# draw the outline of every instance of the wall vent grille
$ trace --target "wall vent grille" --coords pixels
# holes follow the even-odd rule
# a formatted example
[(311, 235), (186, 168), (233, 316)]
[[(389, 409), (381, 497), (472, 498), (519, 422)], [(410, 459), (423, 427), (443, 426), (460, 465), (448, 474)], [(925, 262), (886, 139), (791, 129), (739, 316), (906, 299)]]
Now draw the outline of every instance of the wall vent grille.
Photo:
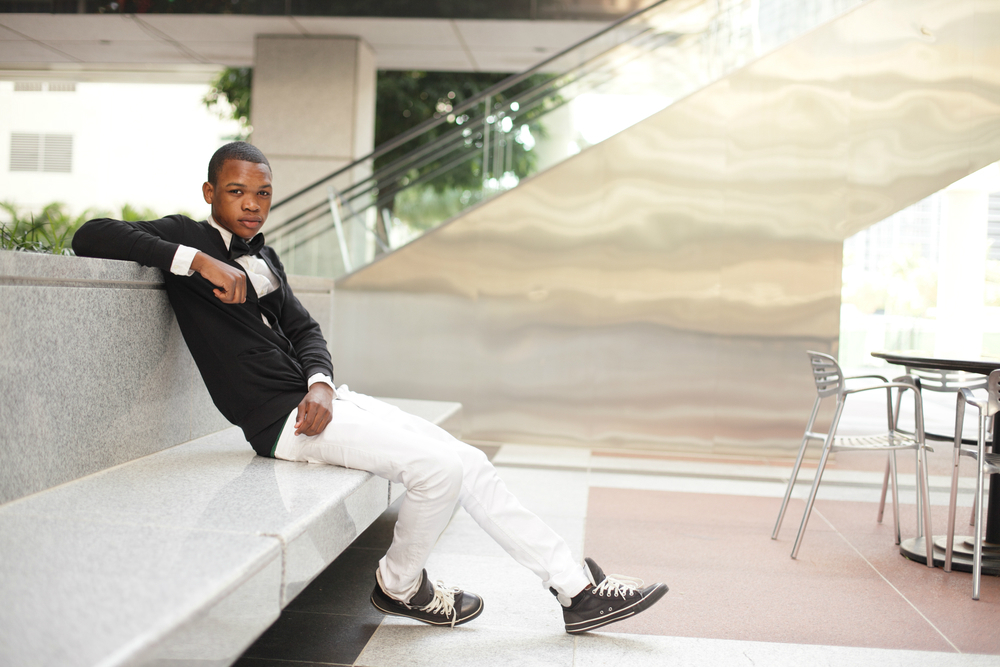
[(35, 172), (70, 173), (72, 168), (73, 138), (71, 134), (11, 133), (10, 172)]
[(76, 92), (76, 82), (49, 82), (15, 81), (14, 86), (14, 92), (40, 92), (44, 91), (53, 92)]

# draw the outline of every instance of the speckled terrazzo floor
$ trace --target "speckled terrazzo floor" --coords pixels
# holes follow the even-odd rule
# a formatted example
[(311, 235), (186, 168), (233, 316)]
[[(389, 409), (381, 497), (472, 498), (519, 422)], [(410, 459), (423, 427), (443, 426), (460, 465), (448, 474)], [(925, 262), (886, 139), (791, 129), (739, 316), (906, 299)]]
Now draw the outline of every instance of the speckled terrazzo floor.
[[(662, 601), (641, 616), (608, 627), (605, 632), (573, 637), (563, 633), (559, 609), (530, 573), (513, 562), (459, 510), (427, 566), (433, 576), (481, 593), (487, 605), (481, 619), (455, 629), (434, 628), (403, 619), (382, 617), (367, 605), (374, 568), (391, 535), (392, 509), (285, 610), (280, 619), (237, 663), (240, 667), (343, 665), (382, 667), (461, 665), (546, 665), (576, 667), (595, 665), (1000, 665), (1000, 578), (984, 577), (981, 601), (971, 601), (971, 575), (933, 570), (902, 558), (893, 544), (890, 523), (875, 523), (884, 459), (876, 455), (841, 456), (829, 470), (797, 561), (789, 557), (804, 502), (794, 500), (778, 541), (769, 539), (788, 472), (789, 461), (508, 445), (489, 451), (506, 482), (524, 503), (563, 534), (577, 553), (592, 556), (609, 571), (666, 581), (672, 589)], [(931, 461), (934, 532), (944, 532), (951, 452), (939, 446)], [(903, 537), (915, 530), (912, 463), (901, 466)], [(967, 518), (971, 495), (963, 492), (959, 516)], [(808, 485), (799, 485), (795, 495), (804, 497)]]

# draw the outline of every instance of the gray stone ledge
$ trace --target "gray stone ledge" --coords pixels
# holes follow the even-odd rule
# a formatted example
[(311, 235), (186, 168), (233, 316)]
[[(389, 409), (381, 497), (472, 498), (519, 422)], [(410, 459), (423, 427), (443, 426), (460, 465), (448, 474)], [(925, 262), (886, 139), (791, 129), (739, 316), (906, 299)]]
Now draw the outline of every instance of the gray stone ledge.
[(0, 250), (0, 504), (129, 461), (230, 426), (215, 409), (179, 331), (163, 287), (160, 271), (128, 262)]
[(99, 287), (118, 286), (144, 289), (162, 288), (163, 280), (159, 269), (143, 267), (133, 262), (14, 251), (0, 251), (0, 279), (9, 282), (16, 280), (28, 283), (37, 280), (38, 284), (71, 283), (93, 283)]

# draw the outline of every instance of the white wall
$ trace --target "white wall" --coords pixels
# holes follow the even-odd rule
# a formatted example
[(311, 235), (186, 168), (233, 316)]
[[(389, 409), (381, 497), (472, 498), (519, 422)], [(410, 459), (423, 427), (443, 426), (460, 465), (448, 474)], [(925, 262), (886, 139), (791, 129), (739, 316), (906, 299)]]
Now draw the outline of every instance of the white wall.
[[(27, 209), (36, 209), (55, 201), (66, 203), (75, 215), (91, 207), (114, 211), (125, 202), (137, 207), (149, 207), (161, 215), (182, 211), (199, 218), (208, 213), (200, 192), (211, 153), (239, 131), (237, 123), (220, 119), (200, 102), (208, 86), (196, 84), (76, 83), (76, 92), (15, 92), (12, 81), (0, 81), (0, 201), (11, 201)], [(68, 133), (73, 135), (72, 173), (10, 172), (11, 132)]]

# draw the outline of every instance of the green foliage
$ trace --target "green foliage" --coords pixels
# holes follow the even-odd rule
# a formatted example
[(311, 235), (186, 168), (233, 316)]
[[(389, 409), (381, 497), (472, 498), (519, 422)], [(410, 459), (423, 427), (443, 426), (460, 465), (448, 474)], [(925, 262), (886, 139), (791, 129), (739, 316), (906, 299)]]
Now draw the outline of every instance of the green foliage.
[[(89, 209), (77, 216), (71, 216), (63, 203), (51, 203), (44, 207), (39, 213), (23, 212), (22, 208), (11, 202), (0, 202), (0, 209), (8, 219), (0, 222), (0, 249), (64, 255), (72, 255), (71, 243), (74, 233), (85, 222), (93, 218), (106, 217), (112, 214), (105, 211)], [(148, 208), (139, 209), (126, 203), (122, 206), (118, 219), (130, 221), (157, 219), (158, 215)]]
[[(445, 120), (376, 159), (373, 166), (376, 174), (412, 151), (439, 140), (447, 144), (447, 148), (435, 147), (428, 160), (405, 170), (394, 168), (378, 176), (376, 203), (381, 215), (386, 210), (414, 230), (424, 230), (435, 226), (489, 195), (510, 187), (536, 170), (535, 139), (546, 136), (538, 118), (562, 102), (556, 93), (538, 97), (531, 107), (492, 121), (488, 131), (490, 140), (486, 143), (483, 128), (473, 121), (503, 108), (508, 101), (535, 87), (550, 81), (551, 75), (540, 74), (530, 77), (488, 99), (489, 110), (482, 105), (459, 113), (454, 110), (507, 78), (505, 73), (397, 71), (379, 71), (377, 81), (375, 123), (375, 146), (381, 146), (423, 123), (435, 119)], [(221, 73), (203, 100), (210, 109), (224, 102), (229, 105), (228, 117), (240, 120), (248, 131), (252, 70), (229, 68)]]
[(422, 188), (415, 187), (403, 190), (395, 197), (393, 215), (408, 225), (411, 229), (425, 231), (456, 215), (481, 199), (481, 193), (449, 187), (438, 192), (431, 187)]
[[(415, 71), (379, 71), (377, 83), (375, 130), (375, 146), (384, 144), (427, 120), (443, 117), (449, 120), (423, 134), (419, 138), (381, 156), (374, 165), (376, 170), (388, 164), (405, 153), (456, 129), (462, 121), (451, 113), (454, 108), (508, 77), (505, 73), (430, 72)], [(207, 107), (218, 110), (222, 117), (238, 120), (249, 130), (252, 75), (252, 68), (227, 68), (217, 77), (203, 101)], [(470, 151), (470, 158), (435, 179), (429, 185), (439, 192), (451, 189), (481, 189), (483, 179), (481, 162), (473, 158)], [(535, 165), (534, 155), (521, 144), (511, 140), (508, 147), (512, 154), (503, 166), (520, 178), (532, 172)], [(442, 162), (455, 160), (455, 156), (450, 154), (407, 175), (404, 181), (411, 181), (439, 168)], [(506, 95), (516, 94), (548, 79), (548, 75), (536, 75), (520, 83)], [(517, 123), (527, 124), (536, 137), (545, 135), (531, 113)], [(503, 103), (507, 97), (500, 95), (490, 100), (494, 105)]]
[[(447, 121), (425, 132), (418, 138), (379, 157), (373, 166), (378, 170), (404, 154), (457, 129), (468, 116), (457, 116), (451, 112), (466, 101), (507, 78), (507, 74), (497, 73), (423, 72), (419, 71), (381, 71), (378, 78), (376, 117), (376, 147), (431, 119), (444, 117)], [(480, 190), (483, 185), (482, 162), (474, 156), (477, 137), (472, 137), (461, 147), (444, 154), (441, 158), (408, 173), (403, 184), (440, 169), (445, 164), (453, 163), (458, 159), (459, 163), (432, 180), (427, 186), (438, 192), (449, 190)], [(502, 168), (521, 178), (531, 173), (535, 166), (535, 155), (511, 137), (504, 145), (511, 153)], [(535, 75), (520, 83), (513, 89), (492, 97), (490, 101), (493, 106), (501, 105), (510, 97), (548, 79), (547, 75)], [(531, 117), (519, 118), (516, 125), (528, 124), (535, 136), (542, 136), (542, 128)], [(469, 153), (468, 160), (462, 161), (456, 152), (464, 150)]]
[(63, 204), (53, 203), (46, 206), (37, 215), (33, 213), (23, 214), (18, 206), (10, 202), (0, 202), (0, 207), (10, 220), (0, 223), (0, 248), (8, 250), (16, 250), (66, 255), (73, 254), (70, 245), (73, 234), (89, 217), (89, 211), (73, 219), (66, 211)]
[(221, 118), (235, 120), (241, 123), (242, 130), (241, 135), (231, 139), (245, 140), (249, 135), (251, 129), (249, 125), (252, 81), (252, 68), (225, 68), (212, 83), (208, 93), (204, 96), (202, 100), (206, 107), (217, 112)]
[[(380, 71), (378, 77), (377, 90), (375, 144), (380, 145), (400, 135), (424, 121), (448, 115), (457, 106), (506, 78), (507, 74), (405, 71)], [(435, 138), (453, 126), (443, 125), (430, 133), (430, 138)]]
[(156, 220), (159, 216), (151, 209), (147, 207), (139, 209), (127, 203), (121, 206), (120, 216), (116, 219), (132, 222), (137, 221)]

